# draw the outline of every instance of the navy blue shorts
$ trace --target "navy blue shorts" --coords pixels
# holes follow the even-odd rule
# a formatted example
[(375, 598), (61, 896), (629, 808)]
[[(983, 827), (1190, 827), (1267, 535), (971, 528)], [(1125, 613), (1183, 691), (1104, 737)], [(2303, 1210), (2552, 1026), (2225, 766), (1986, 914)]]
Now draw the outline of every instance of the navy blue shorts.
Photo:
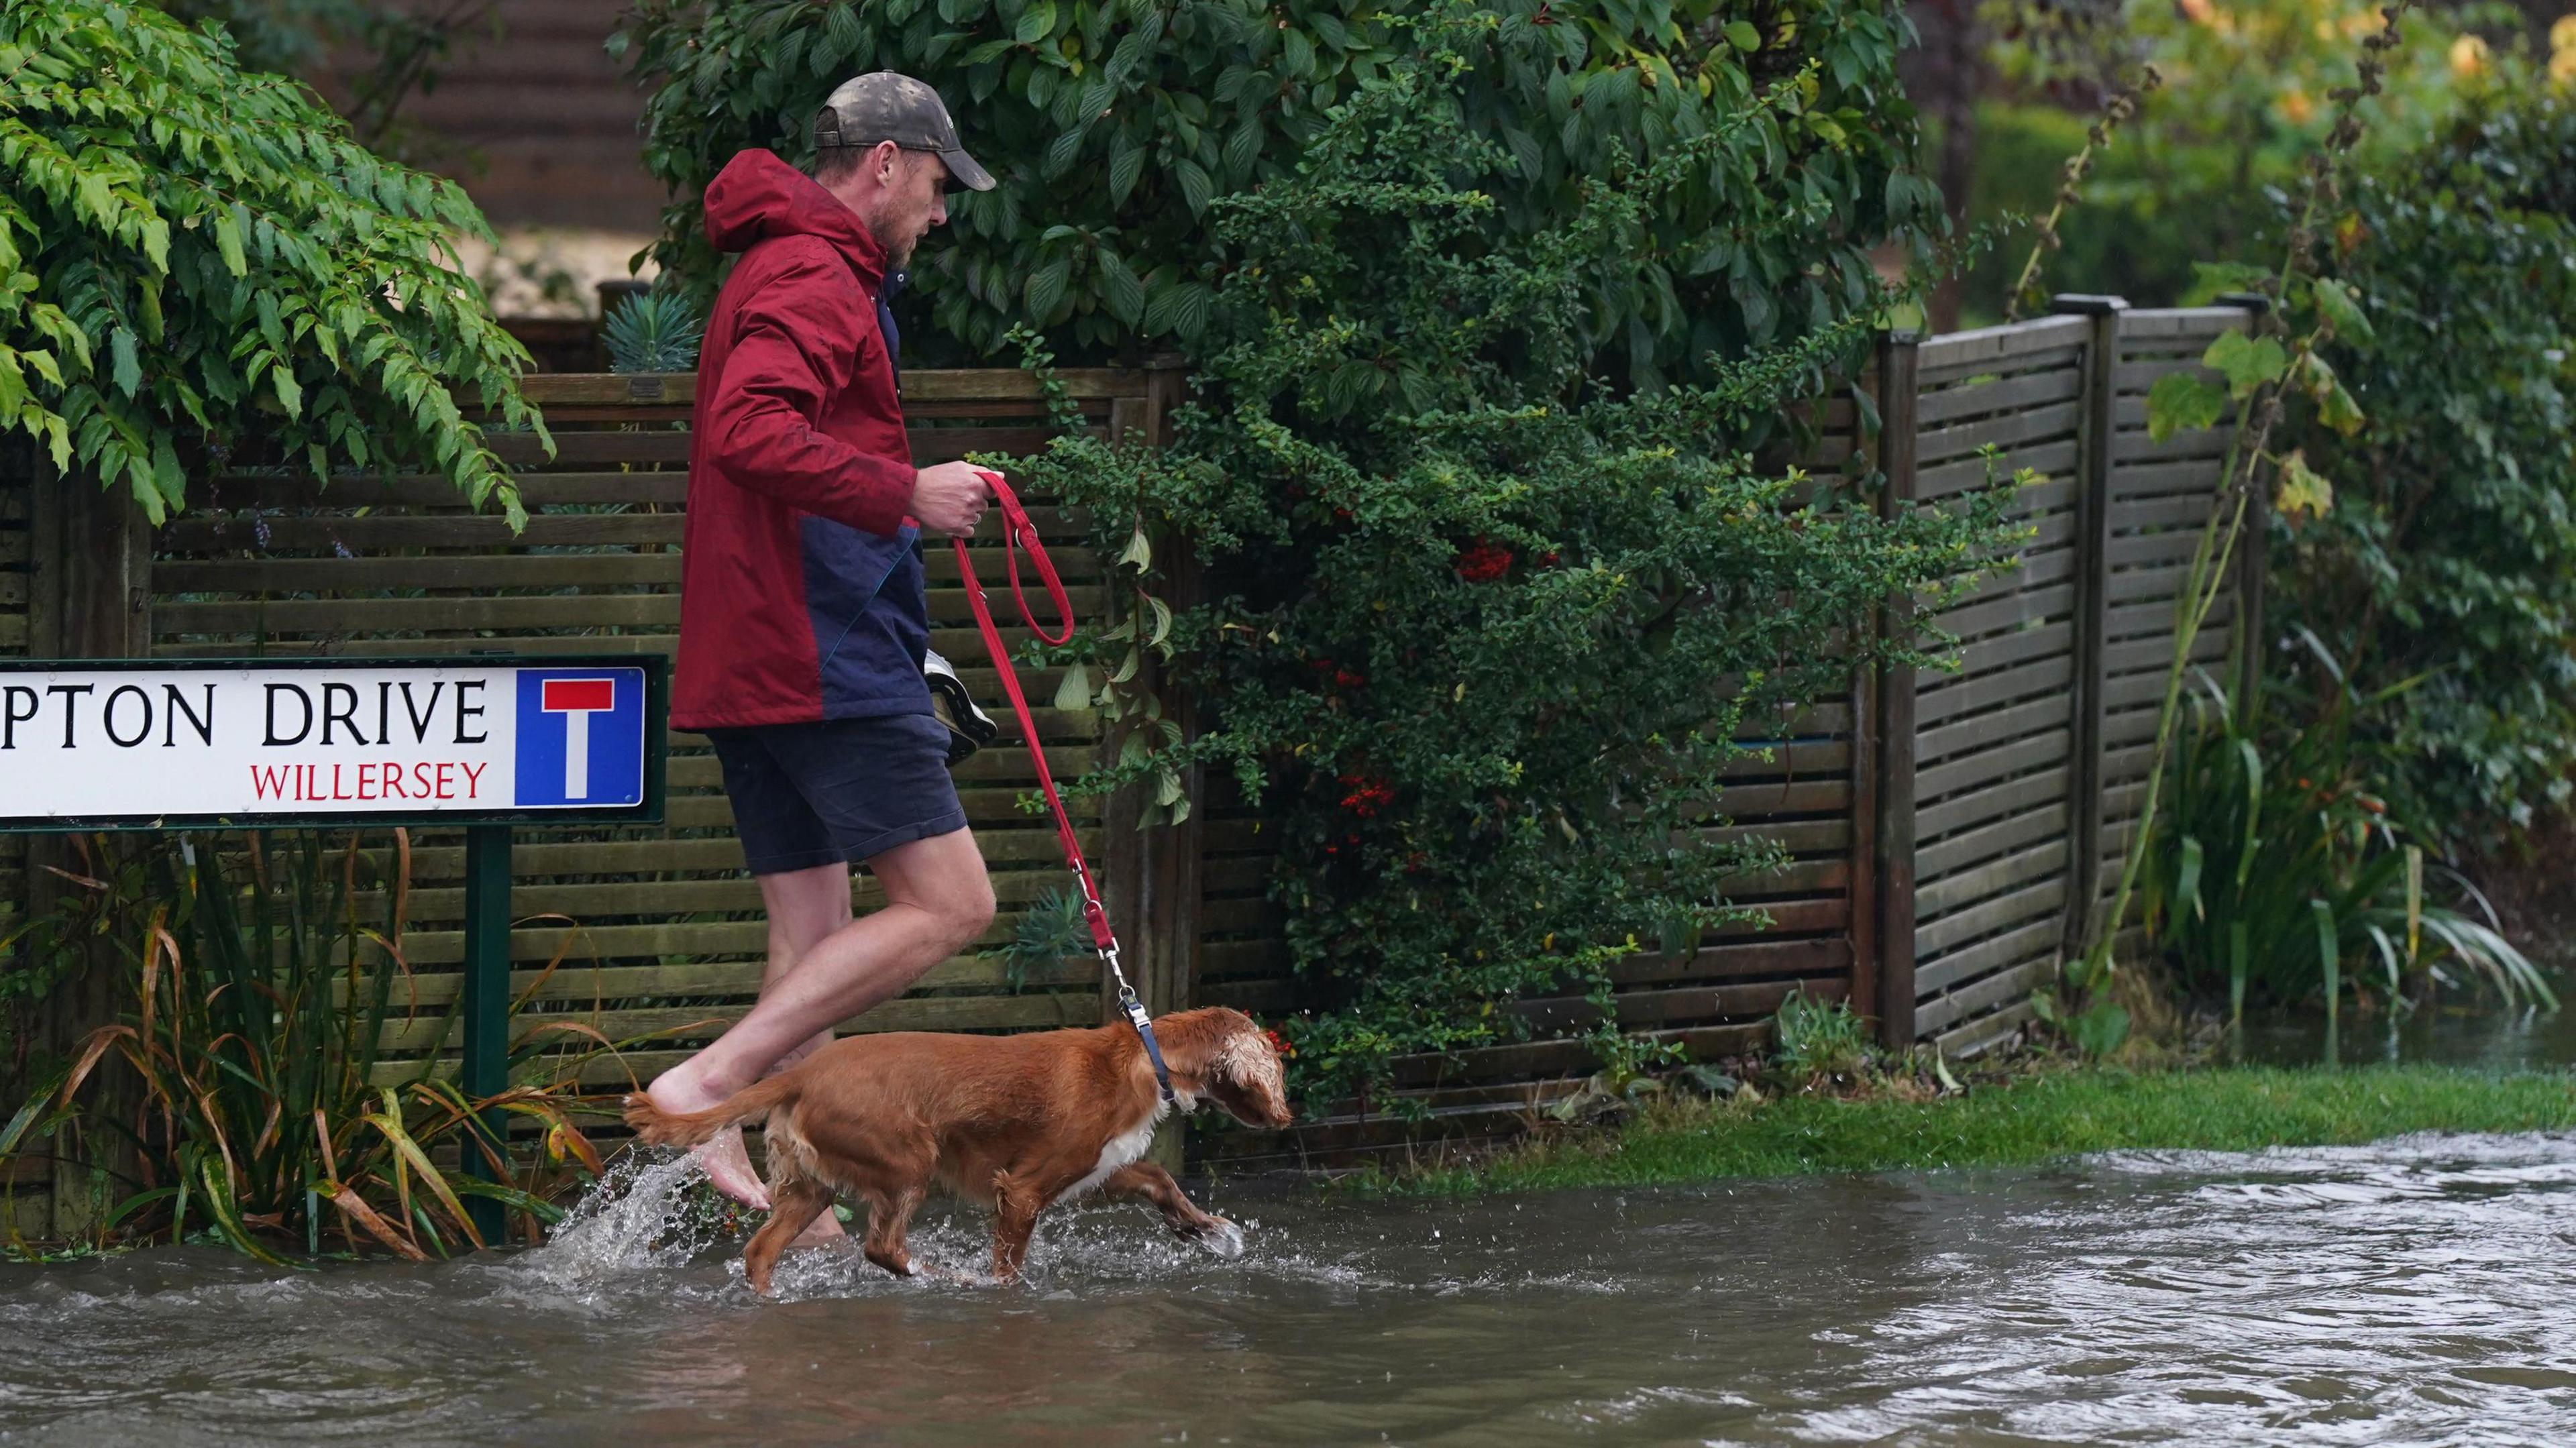
[(722, 767), (723, 780), (750, 870), (755, 875), (781, 873), (841, 862), (859, 862), (908, 842), (965, 829), (966, 820), (947, 767), (948, 731), (935, 717), (917, 714), (707, 731)]

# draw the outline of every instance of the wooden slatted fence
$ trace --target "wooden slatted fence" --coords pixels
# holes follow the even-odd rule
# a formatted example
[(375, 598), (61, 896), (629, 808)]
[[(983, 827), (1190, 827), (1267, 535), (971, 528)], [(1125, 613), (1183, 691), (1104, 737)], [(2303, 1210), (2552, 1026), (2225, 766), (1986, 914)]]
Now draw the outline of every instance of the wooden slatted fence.
[[(2133, 312), (2105, 300), (2067, 299), (2065, 315), (1921, 342), (1891, 337), (1862, 386), (1886, 426), (1873, 434), (1846, 398), (1825, 406), (1809, 467), (1861, 476), (1888, 508), (1937, 504), (2024, 467), (2040, 478), (2014, 505), (2032, 533), (2022, 560), (1931, 620), (1960, 640), (1954, 667), (1874, 676), (1761, 729), (1764, 752), (1742, 761), (1708, 829), (1783, 840), (1790, 867), (1738, 888), (1771, 922), (1710, 940), (1687, 958), (1639, 957), (1619, 967), (1618, 1020), (1713, 1055), (1755, 1049), (1788, 991), (1855, 1000), (1892, 1042), (1932, 1041), (1961, 1054), (2007, 1039), (2109, 885), (2137, 809), (2180, 575), (2215, 492), (2222, 438), (2146, 439), (2143, 395), (2245, 314), (2232, 308)], [(523, 472), (531, 523), (516, 538), (431, 478), (343, 482), (321, 490), (284, 472), (210, 479), (201, 506), (158, 533), (124, 647), (161, 656), (667, 651), (674, 645), (691, 378), (532, 377), (560, 447), (548, 461), (523, 436), (499, 441)], [(523, 1024), (561, 1020), (659, 1040), (590, 1074), (602, 1085), (659, 1069), (742, 1013), (758, 988), (766, 935), (704, 740), (673, 734), (668, 823), (657, 829), (524, 830), (514, 853), (516, 988), (531, 995)], [(1197, 818), (1180, 832), (1139, 835), (1096, 807), (1083, 820), (1150, 1000), (1278, 1010), (1292, 1001), (1262, 819), (1210, 780)], [(1321, 1160), (1507, 1131), (1592, 1065), (1574, 1038), (1593, 1008), (1571, 997), (1524, 1003), (1533, 1040), (1400, 1064), (1396, 1081), (1428, 1123), (1346, 1113), (1281, 1136), (1212, 1132), (1201, 1155), (1240, 1166)], [(1019, 1030), (1103, 1019), (1102, 982), (1084, 963), (1007, 988), (997, 967), (969, 953), (847, 1029)], [(905, 381), (917, 460), (1036, 449), (1049, 435), (1037, 389), (1017, 372), (913, 372)], [(443, 1030), (461, 951), (463, 849), (453, 831), (417, 839), (409, 943), (420, 1005), (389, 1028), (387, 1045), (410, 1063), (456, 1049)], [(1003, 904), (988, 944), (1060, 876), (1050, 828), (1013, 803), (1033, 781), (1006, 721), (1005, 738), (960, 769), (960, 788)], [(1065, 373), (1092, 431), (1157, 437), (1180, 392), (1176, 371)], [(0, 652), (23, 651), (47, 625), (27, 620), (31, 560), (45, 551), (41, 493), (33, 551), (24, 471), (0, 475)], [(935, 647), (959, 661), (979, 697), (998, 695), (944, 550), (929, 555)], [(1086, 617), (1110, 605), (1080, 520), (1039, 497), (1032, 510)], [(1090, 716), (1038, 713), (1058, 773), (1080, 772), (1100, 747)], [(91, 603), (79, 652), (115, 652), (105, 602)], [(2231, 645), (2225, 604), (2194, 657), (2214, 664)], [(0, 854), (0, 900), (26, 897), (27, 880)]]

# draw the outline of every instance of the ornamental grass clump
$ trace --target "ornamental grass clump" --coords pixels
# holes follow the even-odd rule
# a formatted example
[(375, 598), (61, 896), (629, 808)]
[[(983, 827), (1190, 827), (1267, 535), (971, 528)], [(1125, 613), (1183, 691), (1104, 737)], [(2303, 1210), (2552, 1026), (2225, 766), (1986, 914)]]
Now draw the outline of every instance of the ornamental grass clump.
[[(0, 1159), (68, 1157), (132, 1175), (101, 1178), (95, 1231), (185, 1241), (194, 1230), (266, 1262), (335, 1245), (418, 1260), (484, 1244), (465, 1199), (495, 1199), (533, 1231), (561, 1214), (548, 1198), (571, 1169), (598, 1173), (601, 1161), (574, 1120), (578, 1066), (607, 1043), (579, 1023), (554, 1023), (522, 1033), (512, 1057), (521, 1084), (484, 1101), (468, 1098), (430, 1055), (397, 1062), (382, 1051), (388, 1022), (419, 1015), (420, 991), (403, 953), (410, 848), (402, 831), (376, 851), (316, 830), (168, 837), (140, 847), (92, 850), (99, 875), (74, 877), (72, 898), (33, 935), (41, 949), (76, 956), (82, 969), (122, 970), (126, 1008), (45, 1075), (0, 1132)], [(516, 1116), (543, 1127), (542, 1150), (508, 1154), (486, 1123)], [(565, 1043), (548, 1070), (536, 1060)]]
[[(1165, 819), (1186, 812), (1185, 768), (1226, 770), (1262, 810), (1297, 973), (1296, 1016), (1285, 1025), (1309, 1101), (1405, 1109), (1389, 1092), (1393, 1060), (1599, 1025), (1617, 983), (1654, 978), (1649, 951), (1686, 956), (1704, 931), (1752, 917), (1729, 896), (1785, 858), (1777, 844), (1724, 833), (1716, 802), (1751, 733), (1787, 740), (1823, 732), (1807, 702), (1846, 696), (1855, 669), (1872, 659), (1933, 664), (1925, 646), (1870, 629), (1873, 608), (1895, 597), (1937, 599), (2010, 544), (2000, 488), (1955, 507), (1874, 514), (1849, 482), (1755, 464), (1745, 447), (1857, 348), (1866, 318), (1821, 327), (1792, 347), (1712, 367), (1714, 385), (1630, 392), (1595, 375), (1594, 305), (1667, 257), (1649, 220), (1671, 191), (1713, 184), (1710, 157), (1801, 116), (1806, 77), (1795, 75), (1655, 160), (1603, 168), (1562, 215), (1526, 221), (1504, 203), (1521, 163), (1467, 122), (1457, 78), (1510, 37), (1461, 9), (1335, 113), (1296, 174), (1216, 207), (1226, 271), (1194, 405), (1161, 455), (1072, 438), (1018, 469), (1029, 489), (1089, 503), (1135, 602), (1125, 623), (1077, 641), (1073, 694), (1125, 721), (1122, 761), (1086, 787), (1141, 782)], [(1212, 720), (1197, 738), (1120, 701), (1145, 656), (1162, 656)], [(1724, 235), (1758, 237), (1807, 223), (1811, 198), (1760, 186), (1729, 194)], [(1166, 613), (1158, 536), (1196, 545), (1177, 573), (1207, 595)]]

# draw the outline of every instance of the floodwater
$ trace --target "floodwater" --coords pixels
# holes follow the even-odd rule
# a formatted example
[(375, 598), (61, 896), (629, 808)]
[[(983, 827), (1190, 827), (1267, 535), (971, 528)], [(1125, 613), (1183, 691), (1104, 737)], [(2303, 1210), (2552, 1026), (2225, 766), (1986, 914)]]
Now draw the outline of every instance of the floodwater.
[[(1105, 1204), (1055, 1216), (1044, 1226), (1025, 1287), (895, 1282), (851, 1258), (795, 1253), (778, 1304), (753, 1300), (724, 1246), (674, 1238), (663, 1211), (682, 1166), (629, 1171), (624, 1194), (540, 1249), (422, 1268), (380, 1263), (281, 1273), (211, 1249), (159, 1249), (86, 1264), (0, 1268), (0, 1443), (188, 1445), (202, 1443), (889, 1444), (2568, 1444), (2576, 1433), (2576, 1139), (2428, 1136), (2368, 1147), (2256, 1154), (2121, 1153), (2039, 1170), (1956, 1172), (1391, 1203), (1231, 1185), (1201, 1195), (1250, 1229), (1247, 1256), (1224, 1261), (1166, 1241), (1145, 1209)], [(931, 1262), (971, 1269), (983, 1251), (976, 1222), (934, 1220), (913, 1244)]]
[[(2511, 1011), (2473, 1005), (2438, 1004), (2399, 1014), (2347, 1015), (2336, 1024), (2332, 1057), (2344, 1065), (2416, 1063), (2506, 1071), (2560, 1068), (2576, 1063), (2576, 1009)], [(2241, 1057), (2254, 1064), (2318, 1065), (2328, 1058), (2326, 1022), (2319, 1013), (2249, 1017), (2244, 1030)]]

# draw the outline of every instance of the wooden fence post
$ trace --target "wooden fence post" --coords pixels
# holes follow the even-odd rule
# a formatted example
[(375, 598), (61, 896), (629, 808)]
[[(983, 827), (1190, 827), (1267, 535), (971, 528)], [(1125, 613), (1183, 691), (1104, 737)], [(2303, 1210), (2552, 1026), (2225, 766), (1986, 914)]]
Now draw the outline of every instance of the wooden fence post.
[(2108, 553), (2120, 326), (2127, 302), (2114, 296), (2062, 294), (2052, 300), (2053, 312), (2090, 318), (2081, 406), (2076, 517), (2075, 646), (2069, 765), (2069, 877), (2061, 940), (2061, 953), (2070, 959), (2087, 949), (2101, 891), (2104, 775), (2103, 764), (2108, 606)]
[[(1853, 897), (1853, 911), (1873, 913), (1880, 1039), (1891, 1049), (1910, 1049), (1915, 1037), (1915, 669), (1891, 666), (1879, 672), (1875, 697), (1874, 865), (1871, 898)], [(1878, 503), (1882, 517), (1895, 517), (1910, 507), (1916, 495), (1918, 334), (1892, 331), (1882, 337), (1879, 352), (1880, 471), (1884, 477)], [(1890, 599), (1882, 624), (1889, 637), (1904, 637), (1912, 631), (1913, 600)]]
[[(87, 476), (58, 474), (39, 462), (32, 497), (28, 656), (59, 659), (138, 657), (148, 652), (150, 534), (140, 507), (123, 483), (104, 488)], [(114, 1022), (120, 1010), (123, 980), (113, 950), (101, 947), (36, 1008), (36, 1045), (57, 1059), (72, 1056), (92, 1032)], [(52, 1237), (86, 1236), (121, 1190), (100, 1188), (101, 1172), (131, 1173), (132, 1150), (123, 1140), (103, 1131), (80, 1144), (78, 1157), (58, 1146), (52, 1172)], [(49, 914), (62, 902), (66, 882), (54, 869), (76, 869), (75, 836), (36, 835), (27, 843), (28, 918)], [(112, 1061), (103, 1061), (86, 1088), (101, 1119), (130, 1120), (138, 1083)]]

